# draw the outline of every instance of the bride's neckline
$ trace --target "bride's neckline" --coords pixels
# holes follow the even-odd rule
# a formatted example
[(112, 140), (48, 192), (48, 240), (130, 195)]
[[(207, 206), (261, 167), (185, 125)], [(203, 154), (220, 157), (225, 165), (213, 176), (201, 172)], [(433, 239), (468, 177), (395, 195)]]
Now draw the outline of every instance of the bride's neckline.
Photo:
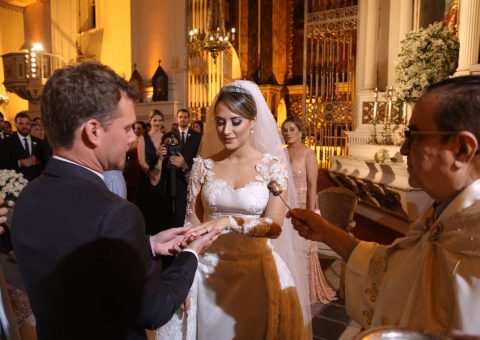
[(229, 184), (226, 180), (221, 178), (217, 178), (215, 171), (214, 173), (214, 169), (216, 162), (211, 158), (204, 159), (211, 162), (211, 166), (208, 170), (211, 175), (211, 180), (216, 182), (221, 183), (226, 187), (233, 191), (237, 191), (248, 187), (255, 184), (261, 183), (258, 177), (261, 173), (259, 167), (267, 162), (267, 158), (270, 154), (263, 153), (259, 161), (255, 163), (255, 170), (257, 174), (254, 179), (249, 181), (244, 184), (237, 187), (236, 188)]

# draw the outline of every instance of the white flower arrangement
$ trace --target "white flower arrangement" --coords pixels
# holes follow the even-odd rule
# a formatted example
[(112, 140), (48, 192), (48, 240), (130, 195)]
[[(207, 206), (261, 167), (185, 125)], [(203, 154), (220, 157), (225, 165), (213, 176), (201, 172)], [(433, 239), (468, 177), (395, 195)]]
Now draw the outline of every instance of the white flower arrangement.
[(450, 31), (439, 22), (407, 34), (405, 39), (400, 42), (400, 51), (395, 61), (396, 83), (396, 93), (399, 100), (407, 102), (413, 102), (418, 100), (428, 86), (444, 79), (455, 72), (458, 62), (459, 41), (454, 32)]
[(13, 207), (17, 198), (18, 198), (20, 193), (23, 189), (28, 183), (28, 180), (24, 178), (23, 174), (18, 173), (14, 170), (4, 170), (0, 170), (0, 198), (5, 201), (8, 207)]
[(396, 158), (392, 157), (391, 158), (389, 152), (387, 149), (383, 149), (383, 148), (377, 151), (374, 156), (374, 159), (376, 163), (390, 163), (395, 162), (398, 160)]

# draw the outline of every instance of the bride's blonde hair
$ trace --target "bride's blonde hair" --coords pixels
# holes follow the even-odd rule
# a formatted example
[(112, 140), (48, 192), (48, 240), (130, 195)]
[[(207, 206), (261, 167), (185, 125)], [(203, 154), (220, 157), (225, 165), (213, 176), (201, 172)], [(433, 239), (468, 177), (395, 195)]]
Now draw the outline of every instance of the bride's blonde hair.
[(240, 86), (230, 85), (226, 85), (220, 90), (215, 104), (214, 113), (219, 102), (221, 102), (228, 107), (229, 110), (245, 118), (252, 120), (257, 116), (257, 110), (255, 101), (252, 95), (247, 91)]

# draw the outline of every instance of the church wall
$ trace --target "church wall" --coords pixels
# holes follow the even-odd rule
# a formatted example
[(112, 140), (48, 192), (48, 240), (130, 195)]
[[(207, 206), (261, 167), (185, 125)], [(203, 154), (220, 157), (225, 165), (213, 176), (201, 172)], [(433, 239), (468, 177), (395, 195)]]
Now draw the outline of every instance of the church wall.
[(287, 1), (285, 0), (273, 0), (272, 17), (272, 41), (273, 39), (272, 48), (273, 52), (272, 59), (272, 74), (279, 84), (284, 84), (287, 76), (287, 30), (288, 26), (287, 17)]
[[(19, 9), (14, 10), (12, 5), (10, 9), (0, 6), (0, 55), (12, 52), (17, 52), (21, 50), (25, 40), (24, 37), (24, 28), (23, 11)], [(0, 111), (4, 114), (6, 119), (13, 122), (14, 115), (20, 111), (28, 109), (28, 102), (22, 99), (11, 92), (7, 92), (3, 84), (4, 78), (3, 63), (0, 67), (0, 93), (7, 95), (9, 97), (9, 101), (8, 105), (0, 105)]]
[(130, 0), (103, 0), (98, 2), (98, 27), (101, 32), (93, 42), (94, 45), (99, 44), (97, 51), (99, 51), (98, 60), (103, 63), (111, 67), (122, 76), (129, 77), (131, 70), (131, 55), (130, 51), (131, 47), (130, 12)]
[(51, 52), (51, 31), (50, 8), (50, 2), (38, 1), (25, 7), (24, 14), (24, 35), (25, 41), (23, 47), (24, 48), (28, 49), (32, 47), (34, 43), (40, 43), (46, 52)]
[[(186, 0), (164, 0), (160, 2), (156, 0), (132, 0), (131, 25), (131, 63), (137, 65), (137, 69), (144, 80), (146, 86), (150, 86), (152, 78), (158, 66), (158, 60), (161, 60), (161, 65), (169, 77), (169, 101), (178, 101), (182, 107), (186, 105), (186, 51), (187, 28), (186, 19)], [(132, 74), (130, 70), (128, 77)], [(171, 114), (169, 111), (164, 114)]]
[(76, 47), (78, 27), (78, 9), (76, 0), (50, 0), (51, 20), (51, 32), (52, 48), (51, 52), (54, 54), (61, 55), (67, 63), (74, 62), (76, 61), (77, 53)]

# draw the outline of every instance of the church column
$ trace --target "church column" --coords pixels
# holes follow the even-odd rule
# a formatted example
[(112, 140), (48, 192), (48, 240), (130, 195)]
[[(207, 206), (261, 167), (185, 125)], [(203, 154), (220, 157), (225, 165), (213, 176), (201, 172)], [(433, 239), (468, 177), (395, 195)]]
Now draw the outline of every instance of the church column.
[(460, 45), (458, 67), (455, 76), (470, 75), (470, 65), (478, 63), (479, 48), (480, 40), (480, 0), (462, 0), (460, 4), (459, 25), (459, 37)]
[(364, 41), (364, 56), (363, 65), (358, 65), (357, 70), (361, 70), (364, 69), (363, 82), (360, 86), (360, 90), (373, 90), (376, 85), (376, 80), (377, 62), (376, 58), (378, 33), (378, 0), (370, 0), (366, 1), (359, 1), (361, 7), (362, 3), (366, 2), (366, 10), (359, 14), (362, 16), (359, 19), (359, 30), (365, 30), (365, 35), (363, 35)]
[(389, 49), (388, 72), (388, 85), (395, 86), (396, 79), (394, 67), (394, 61), (396, 58), (400, 49), (400, 42), (406, 37), (407, 33), (411, 32), (413, 27), (413, 0), (404, 0), (400, 1), (390, 2), (390, 25), (389, 29), (391, 33), (389, 35)]
[(357, 38), (356, 67), (356, 85), (357, 93), (356, 98), (355, 131), (364, 130), (368, 133), (369, 128), (362, 124), (362, 103), (366, 100), (373, 96), (373, 90), (375, 89), (377, 80), (377, 60), (378, 24), (379, 4), (378, 0), (359, 0), (358, 5)]

